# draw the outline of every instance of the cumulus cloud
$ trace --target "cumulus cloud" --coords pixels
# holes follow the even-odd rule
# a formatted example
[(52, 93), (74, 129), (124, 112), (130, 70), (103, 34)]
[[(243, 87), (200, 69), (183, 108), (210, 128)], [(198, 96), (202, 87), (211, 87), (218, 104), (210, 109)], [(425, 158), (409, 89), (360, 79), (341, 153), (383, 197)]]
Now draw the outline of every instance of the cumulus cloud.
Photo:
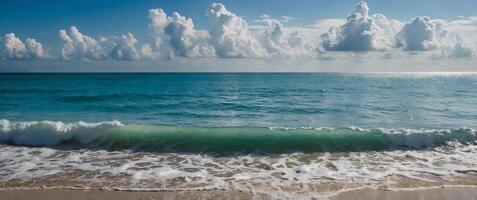
[(147, 59), (156, 59), (160, 57), (159, 53), (153, 51), (151, 45), (146, 43), (142, 45), (139, 51), (142, 58)]
[[(245, 20), (226, 9), (224, 4), (212, 3), (210, 9), (207, 14), (209, 21), (209, 30), (199, 30), (195, 28), (191, 18), (187, 18), (174, 11), (169, 17), (162, 9), (153, 9), (149, 10), (150, 25), (154, 39), (155, 49), (165, 56), (196, 57), (244, 58), (286, 57), (299, 56), (310, 56), (313, 52), (312, 47), (298, 32), (288, 35), (284, 33), (282, 22), (287, 22), (293, 18), (284, 16), (279, 19), (274, 19), (269, 16), (262, 16), (260, 21), (255, 22), (266, 24), (266, 28), (261, 30), (256, 34), (249, 30), (248, 26)], [(149, 48), (149, 46), (144, 49), (147, 53), (153, 53), (154, 49)]]
[(254, 33), (250, 30), (246, 21), (242, 18), (227, 10), (223, 4), (217, 3), (213, 3), (207, 13), (209, 25), (208, 30), (199, 30), (195, 28), (192, 19), (182, 16), (178, 13), (174, 12), (169, 16), (161, 9), (153, 9), (149, 10), (150, 25), (151, 31), (154, 38), (154, 49), (149, 46), (145, 46), (144, 51), (147, 55), (156, 51), (165, 56), (173, 57), (177, 56), (182, 57), (208, 57), (231, 58), (255, 58), (278, 57), (300, 57), (305, 56), (310, 57), (314, 54), (313, 46), (302, 37), (296, 30), (291, 34), (285, 34), (282, 22), (288, 22), (294, 18), (284, 16), (278, 19), (274, 19), (267, 15), (261, 16), (260, 20), (254, 22), (266, 24), (265, 28), (263, 28)]
[(273, 58), (317, 58), (321, 60), (340, 59), (345, 59), (351, 56), (358, 57), (362, 55), (354, 52), (376, 51), (368, 53), (378, 55), (384, 59), (390, 60), (423, 53), (420, 57), (440, 59), (455, 58), (469, 58), (475, 55), (477, 23), (477, 17), (460, 17), (452, 21), (432, 19), (428, 17), (416, 17), (405, 23), (387, 17), (381, 14), (370, 14), (368, 4), (363, 1), (357, 4), (353, 12), (345, 19), (322, 19), (311, 25), (295, 25), (285, 24), (296, 18), (285, 16), (274, 18), (268, 15), (264, 14), (249, 26), (246, 20), (228, 10), (223, 4), (214, 3), (205, 11), (208, 21), (205, 30), (196, 28), (193, 20), (175, 12), (168, 15), (161, 9), (149, 9), (149, 27), (151, 31), (152, 39), (148, 37), (148, 42), (142, 43), (131, 33), (118, 36), (111, 36), (95, 38), (82, 34), (74, 25), (67, 30), (60, 30), (59, 35), (64, 45), (57, 56), (50, 56), (48, 49), (44, 49), (42, 44), (34, 39), (28, 38), (23, 41), (12, 33), (5, 35), (5, 43), (0, 59), (33, 59), (56, 58), (67, 60), (92, 60), (105, 59), (128, 60), (153, 59), (181, 57), (192, 58), (260, 58), (268, 59)]
[(390, 47), (391, 40), (390, 36), (399, 24), (394, 20), (389, 20), (382, 14), (369, 15), (369, 9), (366, 2), (362, 1), (356, 5), (354, 12), (349, 16), (344, 24), (338, 27), (332, 27), (328, 32), (321, 35), (322, 45), (325, 50), (332, 51), (372, 51), (388, 49)]
[(275, 21), (270, 23), (270, 27), (264, 32), (262, 42), (265, 49), (268, 53), (273, 55), (280, 56), (289, 56), (291, 53), (291, 48), (287, 40), (284, 35), (283, 31), (283, 27), (281, 23), (277, 21)]
[(468, 58), (473, 56), (475, 51), (473, 47), (464, 41), (461, 37), (457, 36), (456, 36), (455, 40), (450, 42), (446, 45), (441, 46), (439, 50), (431, 56), (433, 57), (431, 58), (438, 59), (452, 58), (456, 59), (463, 58)]
[(101, 59), (105, 57), (105, 54), (103, 48), (94, 38), (84, 35), (80, 32), (78, 30), (75, 26), (70, 27), (68, 34), (66, 30), (60, 30), (59, 35), (63, 43), (63, 47), (61, 51), (61, 57), (66, 60), (73, 59), (77, 59), (81, 60), (86, 59)]
[(304, 37), (300, 35), (298, 31), (296, 31), (289, 35), (284, 34), (283, 26), (279, 20), (270, 19), (270, 20), (264, 22), (268, 23), (268, 27), (263, 33), (260, 38), (260, 41), (268, 56), (277, 57), (309, 57), (313, 55), (313, 46), (306, 41)]
[(138, 50), (136, 49), (135, 45), (137, 42), (137, 40), (132, 33), (127, 33), (126, 35), (122, 35), (110, 54), (112, 58), (116, 59), (125, 60), (136, 60), (140, 58), (140, 54)]
[(226, 9), (225, 5), (218, 3), (213, 3), (207, 13), (210, 25), (209, 31), (210, 37), (210, 43), (214, 46), (216, 53), (219, 57), (226, 58), (257, 57), (263, 57), (266, 53), (252, 33), (251, 33), (245, 20)]
[(420, 17), (417, 17), (408, 22), (397, 35), (397, 46), (402, 48), (407, 51), (429, 51), (434, 50), (439, 51), (431, 57), (435, 58), (459, 58), (472, 57), (474, 49), (459, 35), (444, 28), (448, 22), (441, 20), (432, 20), (431, 18), (424, 16)]
[(416, 17), (405, 23), (396, 20), (390, 19), (381, 14), (369, 15), (369, 9), (366, 2), (361, 2), (357, 4), (354, 12), (348, 17), (345, 23), (340, 26), (330, 28), (329, 31), (321, 35), (322, 42), (321, 43), (324, 51), (342, 51), (361, 52), (383, 50), (388, 51), (384, 57), (391, 58), (397, 56), (389, 56), (393, 53), (397, 53), (399, 49), (416, 53), (420, 51), (434, 51), (433, 58), (458, 58), (469, 57), (474, 54), (474, 50), (470, 44), (457, 34), (445, 28), (445, 26), (452, 27), (456, 27), (462, 29), (473, 23), (473, 18), (465, 18), (451, 22), (447, 22), (443, 20), (433, 20), (428, 17)]
[(154, 40), (156, 48), (160, 47), (165, 37), (164, 28), (169, 24), (171, 20), (164, 11), (165, 10), (159, 9), (150, 9), (149, 12), (149, 16), (150, 22), (149, 27), (151, 28), (154, 38)]
[(41, 43), (37, 42), (35, 39), (27, 38), (25, 42), (26, 42), (26, 44), (21, 41), (14, 33), (10, 33), (5, 35), (5, 57), (8, 59), (42, 59), (50, 57), (44, 49)]
[(472, 40), (477, 43), (477, 37), (475, 37), (475, 32), (477, 32), (477, 16), (472, 16), (468, 17), (460, 16), (455, 20), (449, 21), (445, 21), (443, 22), (443, 26), (447, 29), (453, 32), (459, 33), (459, 35), (467, 40)]
[(441, 24), (433, 21), (428, 17), (419, 17), (413, 18), (410, 22), (406, 23), (402, 30), (399, 33), (397, 39), (397, 45), (409, 51), (422, 51), (435, 49), (440, 46), (441, 40), (443, 38), (447, 35), (447, 31), (443, 29)]
[(170, 44), (175, 53), (180, 56), (185, 57), (211, 57), (215, 56), (215, 51), (213, 47), (208, 44), (209, 36), (207, 31), (200, 30), (196, 30), (192, 21), (192, 19), (183, 17), (179, 13), (175, 12), (171, 16), (171, 21), (168, 26), (165, 27), (165, 34), (168, 36)]
[(16, 37), (14, 33), (10, 33), (5, 35), (5, 44), (6, 56), (9, 58), (17, 59), (26, 57), (25, 56), (26, 48), (24, 43), (18, 38)]
[[(154, 36), (155, 46), (160, 49), (163, 54), (172, 54), (172, 56), (189, 57), (215, 57), (215, 52), (213, 47), (209, 45), (209, 35), (207, 31), (203, 30), (195, 30), (192, 19), (181, 16), (178, 12), (173, 12), (171, 16), (169, 16), (161, 9), (151, 9), (149, 12), (149, 17), (151, 21), (150, 26)], [(148, 47), (145, 47), (147, 51), (149, 51)]]
[(471, 57), (474, 55), (474, 51), (475, 51), (473, 47), (461, 40), (459, 41), (457, 41), (452, 49), (448, 55), (448, 57), (455, 58), (464, 58)]
[(474, 49), (469, 45), (463, 42), (459, 42), (455, 43), (453, 47), (452, 47), (446, 52), (444, 52), (444, 57), (453, 58), (465, 58), (472, 57), (474, 54)]
[(42, 44), (41, 43), (36, 41), (35, 39), (27, 38), (26, 41), (26, 46), (31, 57), (38, 58), (45, 58), (49, 57), (49, 56), (43, 48)]

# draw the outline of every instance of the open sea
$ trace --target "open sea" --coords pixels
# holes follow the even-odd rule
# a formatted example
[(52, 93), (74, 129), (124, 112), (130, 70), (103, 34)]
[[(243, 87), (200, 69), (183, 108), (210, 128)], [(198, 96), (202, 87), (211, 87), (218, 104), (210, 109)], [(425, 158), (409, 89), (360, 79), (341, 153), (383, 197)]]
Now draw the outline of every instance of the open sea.
[(404, 180), (432, 183), (439, 182), (463, 184), (463, 179), (477, 180), (477, 73), (369, 73), (351, 74), (329, 73), (154, 73), (56, 74), (0, 74), (0, 183), (5, 187), (63, 187), (135, 190), (186, 190), (231, 189), (274, 195), (290, 195), (296, 197), (304, 186), (317, 189), (333, 181), (337, 189), (328, 191), (315, 190), (325, 194), (365, 185), (372, 187), (396, 187)]

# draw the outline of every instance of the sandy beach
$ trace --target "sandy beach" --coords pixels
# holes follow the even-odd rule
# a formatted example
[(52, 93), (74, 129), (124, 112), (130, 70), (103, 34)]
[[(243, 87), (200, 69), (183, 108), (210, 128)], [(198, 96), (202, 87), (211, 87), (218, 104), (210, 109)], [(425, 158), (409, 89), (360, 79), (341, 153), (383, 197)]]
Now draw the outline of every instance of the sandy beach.
[[(195, 191), (182, 191), (174, 192), (170, 191), (156, 192), (142, 192), (120, 191), (96, 190), (55, 189), (12, 189), (10, 190), (0, 190), (1, 199), (6, 200), (26, 200), (30, 199), (43, 200), (60, 200), (66, 197), (71, 200), (81, 200), (85, 199), (96, 200), (127, 200), (136, 199), (140, 200), (153, 199), (244, 199), (271, 199), (270, 196), (237, 191), (219, 190)], [(342, 200), (346, 199), (363, 200), (379, 199), (392, 200), (410, 199), (415, 200), (452, 200), (456, 199), (465, 200), (470, 200), (477, 199), (477, 188), (461, 187), (453, 188), (438, 188), (410, 190), (392, 191), (369, 189), (361, 189), (348, 191), (325, 197), (312, 197), (309, 199), (319, 199)]]
[[(13, 179), (0, 181), (0, 199), (13, 200), (33, 199), (40, 200), (44, 199), (53, 200), (67, 198), (72, 200), (81, 199), (112, 199), (116, 200), (129, 199), (319, 199), (329, 199), (333, 200), (348, 199), (427, 199), (431, 200), (450, 199), (477, 199), (477, 174), (473, 171), (455, 170), (455, 176), (444, 176), (436, 172), (428, 171), (423, 171), (419, 173), (414, 173), (409, 177), (398, 175), (390, 175), (380, 179), (372, 179), (349, 177), (342, 180), (336, 180), (321, 178), (311, 179), (305, 170), (288, 172), (284, 166), (284, 171), (294, 175), (289, 178), (286, 173), (269, 172), (271, 168), (265, 170), (264, 178), (248, 177), (244, 180), (233, 174), (218, 174), (216, 179), (200, 184), (199, 179), (186, 179), (183, 174), (167, 178), (167, 181), (158, 182), (153, 178), (143, 181), (133, 180), (134, 176), (127, 176), (123, 174), (115, 175), (110, 173), (96, 174), (98, 173), (80, 171), (65, 173), (56, 173), (31, 179)], [(261, 170), (260, 166), (256, 164), (248, 170)], [(253, 165), (245, 159), (238, 163)], [(158, 171), (157, 176), (162, 178), (165, 172)], [(131, 158), (131, 159), (149, 160), (143, 157)], [(220, 180), (225, 181), (220, 185), (213, 185)], [(169, 161), (174, 158), (158, 160), (162, 162)], [(233, 163), (224, 166), (231, 167)], [(370, 167), (372, 162), (367, 162)], [(247, 170), (240, 173), (245, 174)], [(113, 171), (112, 167), (108, 168)]]

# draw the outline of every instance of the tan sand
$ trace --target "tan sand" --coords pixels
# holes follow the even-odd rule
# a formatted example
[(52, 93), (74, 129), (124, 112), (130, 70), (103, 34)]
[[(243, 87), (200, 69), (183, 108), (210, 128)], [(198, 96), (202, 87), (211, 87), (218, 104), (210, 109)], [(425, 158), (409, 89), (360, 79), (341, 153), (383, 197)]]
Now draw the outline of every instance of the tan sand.
[(140, 192), (118, 191), (94, 190), (56, 189), (16, 189), (12, 190), (0, 190), (0, 199), (3, 200), (138, 200), (169, 199), (173, 200), (178, 199), (231, 199), (235, 200), (250, 199), (252, 198), (252, 194), (240, 192), (216, 190), (206, 191), (185, 191), (171, 192), (167, 191), (161, 192)]
[[(55, 189), (13, 189), (11, 190), (0, 190), (0, 199), (5, 200), (62, 200), (66, 199), (71, 200), (140, 200), (163, 199), (254, 199), (269, 199), (267, 196), (235, 191), (223, 190), (191, 191), (186, 191), (174, 192), (170, 191), (158, 192), (140, 192), (118, 191), (94, 190)], [(368, 189), (362, 189), (343, 192), (329, 198), (332, 200), (409, 200), (477, 200), (477, 188), (467, 188), (441, 188), (413, 190), (391, 191)]]
[(436, 188), (434, 189), (406, 190), (396, 191), (392, 191), (376, 190), (368, 189), (356, 190), (347, 192), (343, 192), (337, 195), (330, 198), (330, 200), (375, 200), (373, 199), (380, 200), (477, 200), (477, 188)]

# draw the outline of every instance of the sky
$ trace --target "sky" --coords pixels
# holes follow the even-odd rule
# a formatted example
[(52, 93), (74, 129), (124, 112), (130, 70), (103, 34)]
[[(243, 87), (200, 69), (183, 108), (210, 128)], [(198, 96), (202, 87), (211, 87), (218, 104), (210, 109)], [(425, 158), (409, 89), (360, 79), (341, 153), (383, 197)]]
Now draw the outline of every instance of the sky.
[(0, 0), (0, 72), (201, 72), (313, 72), (317, 71), (336, 72), (453, 71), (477, 71), (477, 2), (473, 0), (370, 0), (366, 1), (354, 0), (262, 0), (220, 1), (198, 0), (193, 1), (171, 0), (146, 0), (142, 1), (108, 0), (97, 1), (89, 0), (18, 0), (14, 1)]

